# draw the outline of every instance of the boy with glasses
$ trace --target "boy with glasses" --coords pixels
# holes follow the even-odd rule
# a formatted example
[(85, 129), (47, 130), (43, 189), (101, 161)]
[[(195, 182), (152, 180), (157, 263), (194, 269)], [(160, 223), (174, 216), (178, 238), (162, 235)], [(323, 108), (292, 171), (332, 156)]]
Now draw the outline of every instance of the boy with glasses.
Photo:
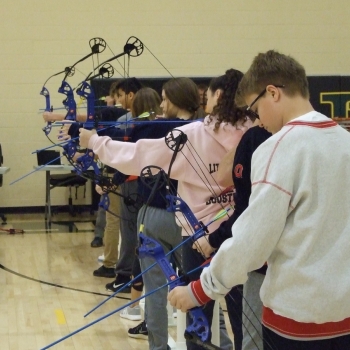
[(246, 283), (247, 273), (261, 267), (267, 260), (268, 268), (260, 293), (264, 307), (262, 319), (264, 343), (264, 349), (285, 350), (347, 349), (350, 343), (350, 278), (348, 268), (350, 264), (350, 193), (346, 190), (350, 185), (350, 177), (342, 177), (341, 187), (334, 177), (338, 174), (348, 174), (350, 170), (350, 134), (326, 116), (315, 111), (309, 101), (308, 84), (304, 68), (293, 58), (272, 50), (258, 55), (241, 81), (236, 97), (237, 105), (248, 105), (247, 113), (253, 113), (273, 135), (255, 151), (252, 161), (252, 192), (248, 207), (232, 227), (232, 238), (227, 239), (221, 246), (209, 267), (203, 270), (200, 280), (193, 282), (188, 286), (175, 288), (168, 297), (172, 305), (184, 311), (226, 294), (233, 285)]

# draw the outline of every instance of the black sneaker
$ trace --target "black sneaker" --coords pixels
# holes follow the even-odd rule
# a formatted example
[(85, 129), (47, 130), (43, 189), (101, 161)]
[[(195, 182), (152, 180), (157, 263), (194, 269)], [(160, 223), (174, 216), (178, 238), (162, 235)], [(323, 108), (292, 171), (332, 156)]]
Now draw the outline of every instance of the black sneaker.
[[(106, 284), (106, 290), (110, 292), (115, 292), (121, 288), (125, 285), (129, 283), (130, 283), (130, 276), (126, 276), (118, 274), (116, 278), (113, 282)], [(131, 287), (129, 286), (127, 286), (120, 292), (125, 293), (130, 293), (131, 291)]]
[(91, 247), (102, 247), (103, 245), (103, 239), (100, 237), (95, 237), (91, 243)]
[(140, 323), (140, 324), (133, 328), (130, 328), (128, 331), (128, 336), (134, 338), (143, 339), (147, 340), (148, 338), (148, 333), (147, 326), (145, 321), (144, 321)]
[(102, 266), (93, 272), (93, 276), (100, 277), (112, 278), (115, 277), (115, 269), (113, 268), (106, 268), (103, 264)]

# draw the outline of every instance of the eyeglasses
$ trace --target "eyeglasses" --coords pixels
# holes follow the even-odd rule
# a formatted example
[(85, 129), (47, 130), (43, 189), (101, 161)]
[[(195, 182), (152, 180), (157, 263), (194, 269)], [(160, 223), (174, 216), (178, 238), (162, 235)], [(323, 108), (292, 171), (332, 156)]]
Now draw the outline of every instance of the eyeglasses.
[[(260, 93), (258, 95), (248, 107), (247, 107), (245, 112), (248, 117), (254, 122), (257, 119), (261, 120), (260, 119), (259, 114), (252, 110), (253, 105), (266, 93), (266, 86), (263, 91)], [(275, 87), (279, 88), (283, 88), (286, 86), (284, 85), (274, 85)]]

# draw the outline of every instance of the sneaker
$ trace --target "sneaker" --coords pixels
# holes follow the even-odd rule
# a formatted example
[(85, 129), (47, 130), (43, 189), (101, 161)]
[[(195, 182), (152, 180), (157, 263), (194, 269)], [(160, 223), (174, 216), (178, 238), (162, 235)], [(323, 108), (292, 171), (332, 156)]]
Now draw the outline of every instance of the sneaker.
[(141, 319), (141, 310), (140, 306), (135, 306), (133, 307), (127, 307), (123, 309), (120, 313), (120, 317), (128, 319), (132, 321), (140, 321)]
[(115, 277), (115, 269), (113, 268), (106, 268), (103, 264), (102, 266), (93, 272), (93, 276), (100, 277), (112, 278)]
[(143, 339), (147, 340), (148, 338), (148, 333), (147, 326), (145, 321), (143, 321), (137, 326), (128, 330), (128, 336), (134, 338)]
[(104, 257), (105, 259), (104, 254), (103, 254), (99, 256), (97, 260), (99, 261), (97, 262), (102, 262), (103, 264), (104, 260)]
[(95, 237), (91, 243), (91, 247), (102, 247), (103, 245), (103, 239), (99, 237)]
[[(130, 281), (130, 276), (126, 276), (120, 275), (118, 274), (116, 278), (113, 282), (106, 284), (106, 290), (110, 292), (115, 292), (124, 286), (124, 285), (129, 283)], [(122, 293), (129, 293), (131, 292), (131, 288), (129, 285), (122, 290)]]

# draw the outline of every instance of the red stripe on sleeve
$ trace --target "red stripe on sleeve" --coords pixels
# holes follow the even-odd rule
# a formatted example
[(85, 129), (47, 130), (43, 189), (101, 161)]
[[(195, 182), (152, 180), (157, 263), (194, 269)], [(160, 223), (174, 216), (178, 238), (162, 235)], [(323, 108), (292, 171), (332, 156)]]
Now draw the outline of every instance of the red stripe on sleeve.
[(200, 280), (196, 280), (198, 281), (191, 282), (190, 286), (193, 294), (196, 299), (200, 305), (206, 304), (208, 302), (212, 300), (212, 299), (207, 296), (204, 291), (202, 287), (201, 282)]

